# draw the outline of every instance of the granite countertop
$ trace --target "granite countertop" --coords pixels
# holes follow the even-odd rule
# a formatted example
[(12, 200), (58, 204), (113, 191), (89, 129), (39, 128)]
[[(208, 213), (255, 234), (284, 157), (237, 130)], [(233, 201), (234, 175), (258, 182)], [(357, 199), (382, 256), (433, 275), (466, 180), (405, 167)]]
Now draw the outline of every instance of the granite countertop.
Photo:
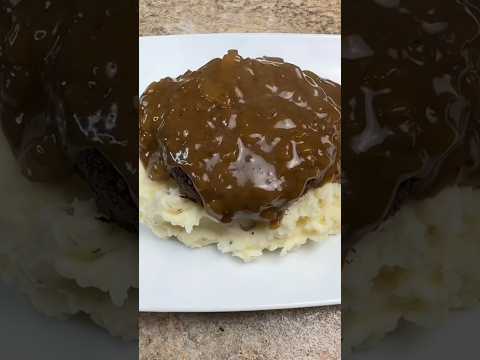
[(262, 312), (191, 314), (175, 314), (171, 313), (153, 314), (143, 313), (140, 318), (140, 360), (166, 359), (171, 360), (312, 360), (340, 359), (341, 315), (339, 307), (331, 307)]
[(174, 0), (140, 0), (140, 36), (153, 35), (191, 33), (234, 32), (289, 32), (312, 33), (340, 33), (340, 0)]
[[(339, 305), (330, 307), (259, 312), (204, 314), (141, 314), (139, 322), (140, 330), (140, 360), (267, 360), (340, 359), (341, 338), (341, 314)], [(140, 36), (189, 33), (234, 32), (290, 32), (313, 33), (340, 33), (340, 0), (155, 0), (140, 0)]]

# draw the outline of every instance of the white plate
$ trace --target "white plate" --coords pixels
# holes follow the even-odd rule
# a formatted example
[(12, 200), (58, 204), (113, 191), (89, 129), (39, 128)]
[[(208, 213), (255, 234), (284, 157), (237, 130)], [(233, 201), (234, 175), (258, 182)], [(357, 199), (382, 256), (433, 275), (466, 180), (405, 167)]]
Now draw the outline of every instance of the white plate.
[[(339, 304), (341, 297), (341, 247), (340, 236), (333, 237), (322, 243), (311, 243), (283, 257), (276, 253), (268, 254), (251, 263), (244, 263), (211, 247), (192, 250), (173, 240), (158, 239), (144, 226), (140, 226), (139, 263), (140, 279), (139, 300), (140, 311), (177, 312), (228, 311), (240, 311), (287, 308)], [(140, 38), (139, 51), (140, 60), (139, 88), (141, 92), (152, 82), (168, 76), (175, 77), (190, 69), (196, 69), (215, 57), (221, 57), (230, 49), (238, 49), (240, 55), (246, 57), (272, 56), (281, 58), (337, 82), (341, 80), (341, 57), (340, 36), (289, 34), (214, 34), (208, 35), (184, 35)]]

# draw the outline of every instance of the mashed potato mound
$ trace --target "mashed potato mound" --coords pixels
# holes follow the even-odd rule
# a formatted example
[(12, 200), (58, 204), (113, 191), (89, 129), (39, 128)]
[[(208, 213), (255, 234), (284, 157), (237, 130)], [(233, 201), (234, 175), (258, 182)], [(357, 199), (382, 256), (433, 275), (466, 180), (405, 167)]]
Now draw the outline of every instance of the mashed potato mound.
[(256, 227), (248, 231), (242, 230), (238, 224), (223, 224), (212, 219), (201, 206), (187, 199), (181, 197), (177, 185), (173, 182), (165, 182), (151, 181), (140, 163), (139, 185), (140, 191), (140, 221), (149, 227), (159, 237), (174, 237), (189, 247), (196, 248), (213, 244), (217, 244), (218, 249), (224, 253), (229, 253), (245, 261), (249, 261), (261, 255), (265, 249), (273, 251), (281, 248), (282, 255), (310, 240), (320, 241), (340, 232), (341, 219), (341, 193), (339, 184), (328, 183), (321, 187), (308, 192), (289, 207), (278, 228), (273, 229), (265, 225)]
[(480, 271), (478, 271), (478, 260), (480, 256), (480, 191), (467, 187), (450, 187), (432, 198), (404, 206), (379, 229), (369, 234), (359, 242), (350, 263), (344, 267), (342, 282), (342, 331), (343, 335), (342, 354), (346, 355), (356, 348), (370, 345), (382, 339), (387, 333), (396, 330), (401, 319), (426, 327), (434, 326), (447, 317), (449, 311), (472, 306), (478, 306), (480, 298)]

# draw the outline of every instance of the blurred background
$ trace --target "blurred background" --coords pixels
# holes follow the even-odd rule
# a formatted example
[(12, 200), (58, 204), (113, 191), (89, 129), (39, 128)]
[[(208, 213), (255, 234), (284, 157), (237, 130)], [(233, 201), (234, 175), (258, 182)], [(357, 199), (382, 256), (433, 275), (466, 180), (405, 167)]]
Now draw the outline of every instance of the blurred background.
[(432, 0), (366, 1), (342, 0), (342, 240), (344, 260), (342, 284), (342, 357), (358, 359), (425, 359), (476, 358), (476, 341), (471, 333), (478, 333), (480, 286), (479, 258), (480, 208), (479, 176), (480, 164), (480, 91), (480, 9), (477, 1), (438, 1)]
[(0, 0), (0, 159), (2, 170), (0, 185), (2, 201), (0, 207), (0, 315), (2, 319), (0, 357), (21, 359), (64, 358), (75, 359), (98, 358), (138, 359), (137, 309), (138, 305), (138, 220), (137, 192), (138, 184), (138, 118), (136, 101), (138, 90), (138, 5), (136, 1), (123, 1), (120, 5), (115, 1), (12, 1)]

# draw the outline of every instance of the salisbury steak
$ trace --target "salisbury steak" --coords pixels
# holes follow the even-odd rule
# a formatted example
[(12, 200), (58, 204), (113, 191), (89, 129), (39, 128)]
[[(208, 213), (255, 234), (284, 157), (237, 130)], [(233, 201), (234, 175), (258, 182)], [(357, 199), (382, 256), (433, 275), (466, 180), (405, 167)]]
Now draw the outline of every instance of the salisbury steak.
[(148, 175), (153, 181), (164, 181), (170, 177), (175, 180), (184, 196), (200, 203), (213, 218), (225, 223), (235, 220), (245, 220), (278, 224), (286, 208), (303, 195), (309, 187), (320, 187), (328, 182), (338, 182), (340, 177), (340, 86), (277, 58), (242, 59), (234, 49), (221, 59), (214, 59), (196, 71), (189, 71), (175, 79), (167, 78), (150, 85), (141, 98), (140, 155)]

